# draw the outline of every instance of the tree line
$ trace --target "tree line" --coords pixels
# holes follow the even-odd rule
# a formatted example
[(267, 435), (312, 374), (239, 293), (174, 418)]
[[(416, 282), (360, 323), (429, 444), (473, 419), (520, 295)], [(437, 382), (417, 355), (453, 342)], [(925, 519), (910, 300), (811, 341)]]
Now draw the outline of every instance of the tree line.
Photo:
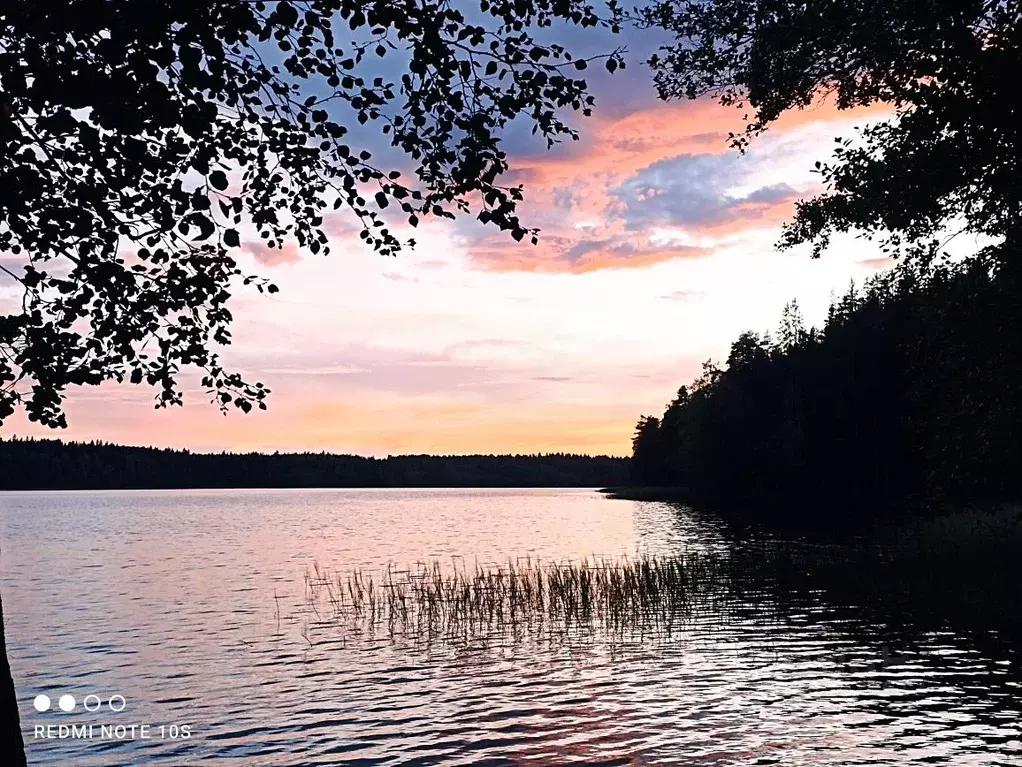
[(182, 450), (124, 446), (100, 442), (73, 442), (16, 438), (0, 441), (0, 490), (188, 488), (353, 487), (594, 487), (623, 483), (628, 475), (627, 458), (569, 454), (433, 456), (429, 455), (404, 455), (378, 458), (326, 453), (198, 453)]
[(824, 327), (805, 329), (796, 302), (787, 305), (775, 336), (744, 331), (733, 343), (724, 368), (707, 361), (695, 382), (681, 388), (660, 417), (640, 418), (633, 441), (633, 480), (642, 484), (673, 486), (699, 504), (827, 515), (839, 507), (864, 511), (925, 505), (1017, 499), (1022, 493), (1022, 377), (1022, 320), (1015, 274), (998, 271), (999, 260), (978, 257), (962, 262), (924, 266), (910, 262), (875, 277), (832, 302)]

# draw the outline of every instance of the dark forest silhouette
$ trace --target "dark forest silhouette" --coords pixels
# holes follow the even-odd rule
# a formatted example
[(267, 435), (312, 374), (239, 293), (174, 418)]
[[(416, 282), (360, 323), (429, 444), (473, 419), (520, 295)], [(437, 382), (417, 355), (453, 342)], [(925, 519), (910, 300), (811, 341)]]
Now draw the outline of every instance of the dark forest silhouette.
[(594, 487), (624, 482), (628, 475), (628, 458), (569, 454), (432, 456), (428, 455), (407, 455), (378, 458), (326, 453), (198, 453), (182, 450), (133, 447), (96, 442), (64, 442), (57, 440), (12, 439), (0, 441), (0, 490), (160, 488), (417, 487)]
[[(895, 114), (835, 138), (834, 155), (816, 162), (822, 192), (798, 203), (777, 244), (782, 248), (807, 245), (820, 257), (835, 236), (853, 232), (877, 240), (886, 254), (903, 257), (901, 268), (838, 300), (822, 330), (803, 331), (791, 305), (775, 342), (749, 332), (736, 339), (724, 370), (708, 364), (694, 385), (682, 389), (661, 418), (642, 418), (634, 441), (636, 481), (675, 486), (672, 496), (702, 505), (743, 507), (751, 512), (797, 510), (828, 520), (843, 505), (860, 518), (875, 510), (1018, 499), (1022, 486), (1018, 437), (1022, 407), (1019, 378), (1022, 215), (1022, 187), (1019, 183), (1020, 95), (1016, 73), (1022, 53), (1019, 2), (961, 2), (957, 0), (909, 0), (829, 4), (754, 0), (655, 0), (639, 11), (642, 22), (674, 37), (649, 61), (661, 99), (711, 98), (745, 113), (745, 128), (731, 136), (731, 145), (741, 151), (786, 113), (831, 99), (839, 110), (885, 103)], [(980, 250), (968, 263), (942, 263), (948, 240), (961, 233), (974, 237)]]
[(1022, 493), (1022, 427), (1022, 312), (1013, 275), (997, 276), (994, 262), (980, 258), (928, 268), (905, 265), (877, 276), (833, 302), (823, 329), (803, 329), (796, 303), (788, 304), (775, 339), (747, 331), (734, 341), (725, 369), (707, 362), (699, 379), (680, 390), (661, 418), (640, 418), (634, 440), (633, 478), (637, 483), (678, 487), (681, 496), (705, 505), (808, 512), (822, 519), (843, 505), (861, 516), (883, 509), (950, 503), (1016, 500)]

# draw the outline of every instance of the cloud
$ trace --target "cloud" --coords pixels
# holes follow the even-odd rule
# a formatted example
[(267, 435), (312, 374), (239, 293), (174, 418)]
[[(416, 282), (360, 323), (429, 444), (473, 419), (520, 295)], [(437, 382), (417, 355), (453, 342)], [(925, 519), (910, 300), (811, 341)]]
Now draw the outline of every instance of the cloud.
[(672, 301), (686, 302), (695, 301), (699, 301), (704, 299), (708, 296), (704, 291), (692, 290), (678, 290), (676, 291), (662, 295), (661, 299)]
[(800, 193), (786, 183), (781, 182), (743, 192), (737, 190), (745, 181), (750, 169), (749, 158), (738, 155), (686, 154), (659, 161), (640, 171), (612, 190), (611, 195), (618, 204), (617, 210), (629, 230), (646, 230), (656, 227), (680, 227), (692, 230), (699, 230), (723, 223), (747, 219), (759, 219), (764, 211), (781, 204), (792, 204)]
[(675, 259), (700, 258), (710, 254), (710, 249), (687, 244), (663, 243), (642, 234), (609, 235), (604, 237), (586, 237), (587, 231), (577, 231), (574, 236), (552, 235), (542, 238), (537, 246), (514, 243), (509, 247), (502, 235), (494, 235), (476, 240), (468, 245), (471, 258), (475, 265), (491, 271), (512, 272), (582, 273), (608, 269), (641, 267)]
[(560, 261), (584, 267), (583, 272), (598, 264), (604, 268), (612, 264), (633, 266), (643, 263), (654, 263), (675, 258), (689, 258), (705, 256), (709, 252), (705, 249), (688, 245), (677, 245), (665, 248), (654, 244), (649, 238), (630, 238), (620, 235), (601, 239), (581, 239), (558, 256)]
[(262, 265), (272, 267), (299, 262), (301, 258), (297, 244), (293, 243), (286, 243), (280, 248), (271, 248), (260, 242), (246, 242), (243, 247)]
[(449, 262), (442, 259), (435, 258), (433, 259), (428, 259), (417, 262), (417, 267), (424, 269), (435, 270), (444, 269), (450, 266)]
[(479, 339), (469, 339), (448, 345), (444, 350), (444, 354), (455, 355), (460, 353), (475, 354), (481, 354), (497, 352), (510, 349), (516, 350), (531, 346), (520, 340), (504, 338), (481, 338)]
[[(264, 367), (254, 358), (247, 367), (253, 369), (254, 376), (266, 381), (273, 389), (284, 391), (292, 389), (315, 390), (322, 396), (335, 397), (343, 393), (358, 399), (368, 392), (398, 396), (423, 395), (443, 395), (476, 401), (527, 401), (534, 395), (522, 384), (551, 372), (549, 368), (534, 361), (517, 359), (507, 354), (512, 345), (493, 340), (474, 343), (468, 341), (453, 345), (459, 348), (433, 352), (350, 343), (330, 349), (279, 350), (272, 355), (273, 363)], [(268, 356), (264, 350), (260, 357)]]
[[(525, 200), (518, 207), (523, 224), (540, 228), (540, 244), (534, 248), (468, 220), (456, 224), (473, 264), (482, 270), (578, 273), (607, 269), (638, 268), (665, 261), (706, 256), (723, 240), (733, 240), (764, 229), (777, 228), (791, 216), (795, 200), (815, 190), (805, 178), (814, 158), (806, 155), (806, 141), (795, 138), (808, 130), (823, 159), (830, 151), (829, 137), (847, 132), (851, 123), (888, 116), (890, 108), (881, 106), (839, 112), (832, 101), (823, 100), (806, 109), (788, 112), (742, 156), (728, 146), (728, 133), (742, 129), (742, 113), (707, 100), (638, 105), (623, 99), (616, 107), (604, 110), (583, 124), (582, 141), (562, 144), (550, 152), (512, 154), (510, 179), (525, 185)], [(657, 239), (656, 228), (679, 227), (689, 235), (688, 241)]]
[(584, 188), (578, 184), (574, 186), (554, 187), (552, 191), (553, 202), (556, 207), (566, 210), (571, 210), (578, 204), (584, 200)]
[(0, 251), (0, 264), (3, 264), (9, 268), (22, 267), (29, 262), (28, 256), (23, 253), (17, 255), (7, 251)]
[(326, 365), (315, 367), (293, 368), (289, 367), (281, 368), (263, 368), (263, 373), (275, 376), (295, 375), (302, 376), (329, 376), (362, 374), (371, 372), (369, 368), (347, 365)]
[(866, 259), (856, 262), (862, 267), (871, 271), (882, 271), (891, 267), (896, 263), (895, 259), (888, 257), (880, 257), (876, 258)]
[(416, 283), (421, 281), (418, 278), (405, 275), (398, 272), (385, 272), (382, 276), (388, 280), (396, 282), (407, 282)]

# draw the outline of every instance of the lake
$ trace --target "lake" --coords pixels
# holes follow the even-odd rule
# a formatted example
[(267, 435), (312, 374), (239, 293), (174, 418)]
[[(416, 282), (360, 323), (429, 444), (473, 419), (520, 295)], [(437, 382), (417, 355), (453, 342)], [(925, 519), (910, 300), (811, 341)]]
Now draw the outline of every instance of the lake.
[[(1022, 761), (1022, 674), (1016, 647), (984, 632), (887, 624), (858, 605), (825, 603), (812, 594), (781, 613), (754, 595), (722, 616), (695, 617), (669, 635), (491, 638), (487, 641), (409, 640), (385, 633), (347, 634), (309, 603), (306, 578), (313, 567), (374, 573), (436, 561), (444, 568), (494, 567), (521, 560), (559, 562), (729, 550), (729, 537), (713, 520), (669, 504), (610, 500), (591, 490), (249, 490), (0, 493), (1, 587), (8, 644), (30, 764), (119, 765), (287, 765), (563, 764), (836, 765), (942, 763), (957, 765), (1010, 765)], [(58, 708), (63, 694), (75, 697), (70, 712)], [(35, 710), (39, 695), (49, 697), (49, 709)]]

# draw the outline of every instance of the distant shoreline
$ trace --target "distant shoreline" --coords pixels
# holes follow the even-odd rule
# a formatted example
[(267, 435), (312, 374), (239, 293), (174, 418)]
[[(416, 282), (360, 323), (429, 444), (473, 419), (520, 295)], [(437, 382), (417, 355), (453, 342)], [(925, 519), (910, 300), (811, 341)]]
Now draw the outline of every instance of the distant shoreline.
[(588, 489), (626, 485), (630, 477), (629, 458), (560, 453), (525, 455), (464, 455), (456, 456), (402, 455), (377, 458), (346, 454), (316, 453), (194, 453), (186, 450), (33, 439), (0, 439), (0, 490), (290, 489), (479, 488), (571, 488)]
[(291, 486), (249, 485), (243, 486), (108, 487), (11, 489), (0, 487), (0, 495), (7, 493), (97, 493), (181, 491), (216, 492), (263, 491), (275, 492), (280, 491), (413, 491), (490, 490), (494, 491), (509, 490), (587, 490), (593, 492), (604, 492), (595, 486), (583, 485), (549, 485), (545, 486), (531, 485), (481, 485), (441, 486), (437, 485), (371, 486), (367, 485), (351, 486)]

